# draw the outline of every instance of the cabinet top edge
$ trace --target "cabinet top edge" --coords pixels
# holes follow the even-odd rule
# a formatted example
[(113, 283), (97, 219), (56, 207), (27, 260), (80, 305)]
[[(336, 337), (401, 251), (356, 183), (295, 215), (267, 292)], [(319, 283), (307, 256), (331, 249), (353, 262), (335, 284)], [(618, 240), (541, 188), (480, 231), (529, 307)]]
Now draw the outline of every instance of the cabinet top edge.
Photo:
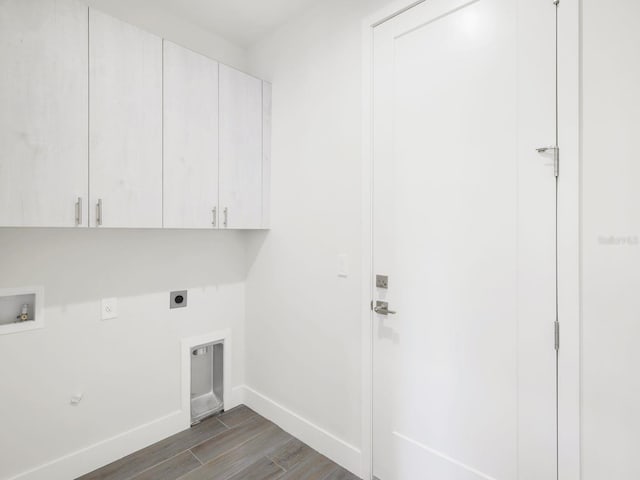
[(190, 51), (194, 53), (202, 56), (210, 60), (217, 62), (219, 66), (224, 66), (266, 83), (270, 84), (272, 83), (260, 77), (243, 69), (232, 66), (221, 61), (206, 54), (167, 38), (156, 34), (143, 27), (131, 23), (121, 18), (91, 6), (87, 6), (90, 15), (96, 13), (106, 16), (127, 24), (161, 40), (163, 45), (163, 55), (164, 53), (164, 43), (167, 42)]

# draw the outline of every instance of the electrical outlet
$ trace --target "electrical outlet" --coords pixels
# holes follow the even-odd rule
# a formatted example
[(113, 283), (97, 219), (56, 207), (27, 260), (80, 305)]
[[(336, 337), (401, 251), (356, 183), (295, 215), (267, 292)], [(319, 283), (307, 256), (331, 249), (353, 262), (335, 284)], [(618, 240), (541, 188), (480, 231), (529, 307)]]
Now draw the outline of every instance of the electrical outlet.
[(170, 309), (183, 308), (187, 306), (187, 289), (182, 291), (178, 291), (170, 292)]
[(107, 320), (114, 319), (118, 317), (118, 307), (117, 298), (108, 298), (102, 300), (101, 316), (102, 320)]

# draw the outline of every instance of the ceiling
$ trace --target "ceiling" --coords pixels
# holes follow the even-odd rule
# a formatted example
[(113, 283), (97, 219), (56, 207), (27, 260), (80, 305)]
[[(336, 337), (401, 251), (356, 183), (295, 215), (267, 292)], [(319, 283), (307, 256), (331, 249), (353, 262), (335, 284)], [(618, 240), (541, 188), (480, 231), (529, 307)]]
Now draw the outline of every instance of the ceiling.
[(303, 10), (313, 4), (315, 0), (131, 0), (131, 3), (137, 3), (194, 24), (223, 37), (243, 47), (248, 47), (264, 35), (272, 31)]

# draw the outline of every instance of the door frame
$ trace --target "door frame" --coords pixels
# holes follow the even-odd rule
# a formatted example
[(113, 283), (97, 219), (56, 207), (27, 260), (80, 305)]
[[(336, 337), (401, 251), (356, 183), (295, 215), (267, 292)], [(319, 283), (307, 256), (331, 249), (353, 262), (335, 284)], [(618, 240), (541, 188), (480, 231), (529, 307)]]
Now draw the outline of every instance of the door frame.
[[(581, 198), (580, 183), (581, 123), (580, 0), (561, 0), (558, 10), (558, 93), (560, 164), (558, 199), (558, 270), (559, 312), (561, 339), (558, 360), (558, 460), (559, 480), (579, 480), (581, 475), (580, 443), (581, 315), (581, 299), (580, 295), (581, 277)], [(373, 479), (373, 383), (373, 317), (370, 306), (373, 295), (373, 233), (372, 229), (373, 207), (372, 169), (373, 163), (373, 36), (375, 27), (428, 0), (397, 0), (364, 19), (362, 26), (362, 153), (361, 175), (362, 181), (361, 231), (362, 273), (361, 283), (362, 413), (361, 451), (362, 461), (362, 479), (369, 480)], [(554, 0), (547, 0), (552, 8)], [(551, 329), (553, 319), (548, 320)]]

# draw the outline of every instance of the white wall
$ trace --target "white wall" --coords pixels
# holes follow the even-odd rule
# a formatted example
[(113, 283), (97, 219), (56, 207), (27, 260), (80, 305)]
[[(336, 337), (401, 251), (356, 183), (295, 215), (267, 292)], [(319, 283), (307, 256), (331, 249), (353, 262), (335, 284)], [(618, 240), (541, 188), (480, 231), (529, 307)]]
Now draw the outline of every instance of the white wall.
[[(323, 2), (249, 49), (250, 69), (273, 82), (272, 193), (272, 230), (268, 235), (255, 233), (249, 251), (251, 266), (247, 281), (246, 378), (249, 387), (357, 449), (361, 443), (361, 301), (361, 269), (361, 36), (363, 19), (388, 1), (332, 0)], [(341, 253), (349, 256), (349, 278), (338, 277), (338, 257)]]
[(638, 55), (640, 3), (634, 0), (611, 2), (583, 0), (583, 155), (583, 185), (582, 360), (582, 456), (583, 480), (622, 479), (640, 478), (640, 464), (636, 458), (640, 447), (640, 347), (640, 188), (640, 159), (638, 153), (638, 140), (640, 133), (640, 59)]
[[(4, 479), (180, 410), (180, 342), (182, 338), (228, 328), (233, 328), (233, 385), (243, 383), (243, 350), (242, 345), (244, 313), (245, 243), (241, 233), (203, 231), (0, 229), (0, 287), (42, 285), (45, 291), (45, 329), (0, 336), (0, 376), (3, 394), (0, 403), (0, 478)], [(100, 321), (100, 298), (119, 297), (119, 319)], [(169, 311), (169, 291), (189, 288), (188, 308)], [(69, 399), (75, 393), (84, 393), (84, 398), (78, 407), (70, 406)]]

